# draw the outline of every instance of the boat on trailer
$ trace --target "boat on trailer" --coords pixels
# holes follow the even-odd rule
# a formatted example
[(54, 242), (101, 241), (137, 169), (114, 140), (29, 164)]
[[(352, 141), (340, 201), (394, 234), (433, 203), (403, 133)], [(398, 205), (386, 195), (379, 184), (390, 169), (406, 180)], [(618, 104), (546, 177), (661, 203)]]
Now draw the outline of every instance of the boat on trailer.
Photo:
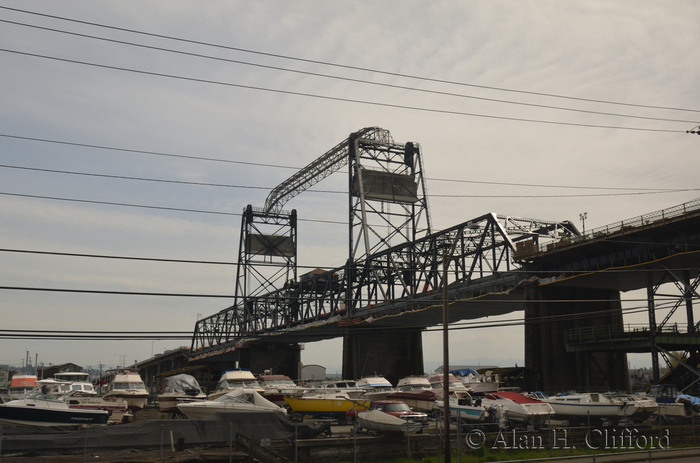
[(370, 400), (366, 399), (353, 399), (344, 393), (333, 393), (329, 394), (310, 394), (299, 397), (284, 397), (285, 401), (295, 415), (302, 416), (311, 416), (315, 418), (326, 418), (335, 419), (342, 423), (347, 421), (346, 411), (354, 409), (359, 410), (368, 410), (370, 406)]

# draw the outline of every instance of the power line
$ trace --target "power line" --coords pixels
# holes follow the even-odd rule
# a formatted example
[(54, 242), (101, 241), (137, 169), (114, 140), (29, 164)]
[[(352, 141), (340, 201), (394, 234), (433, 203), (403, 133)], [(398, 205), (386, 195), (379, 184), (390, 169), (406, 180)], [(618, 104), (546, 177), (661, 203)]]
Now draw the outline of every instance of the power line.
[(700, 112), (700, 110), (628, 103), (568, 96), (564, 95), (520, 90), (439, 79), (418, 76), (387, 71), (363, 67), (290, 56), (253, 50), (201, 41), (170, 36), (92, 22), (80, 20), (15, 8), (0, 6), (0, 8), (17, 12), (82, 24), (126, 32), (204, 46), (288, 60), (320, 65), (360, 71), (381, 74), (396, 77), (401, 77), (416, 80), (476, 88), (562, 99), (642, 108), (680, 111), (689, 112)]
[(685, 131), (677, 130), (616, 126), (580, 123), (491, 115), (450, 110), (446, 110), (430, 108), (378, 102), (308, 93), (257, 86), (232, 83), (199, 78), (188, 77), (116, 66), (100, 64), (51, 56), (0, 48), (0, 51), (20, 55), (106, 69), (193, 82), (211, 84), (243, 89), (311, 98), (316, 99), (390, 108), (432, 113), (483, 118), (491, 119), (575, 127), (598, 128), (663, 133), (685, 133)]
[[(165, 179), (149, 178), (72, 171), (0, 164), (0, 168), (4, 168), (52, 173), (130, 180), (202, 186), (248, 189), (271, 190), (273, 188), (265, 187), (238, 185)], [(467, 180), (452, 179), (427, 178), (425, 180), (473, 184), (481, 184), (501, 186), (514, 186), (523, 187), (569, 189), (638, 191), (656, 193), (671, 193), (691, 191), (699, 191), (700, 188), (677, 189), (608, 187), (578, 186), (534, 184)], [(345, 194), (345, 191), (308, 189), (307, 192)], [(433, 194), (429, 196), (444, 197), (474, 197), (471, 195)], [(490, 195), (479, 197), (496, 197)], [(560, 194), (553, 197), (560, 197)]]
[[(175, 263), (235, 266), (238, 262), (164, 258), (126, 256), (65, 252), (4, 248), (0, 248), (0, 252), (57, 256), (64, 257), (96, 258), (101, 259), (128, 260), (152, 262)], [(549, 275), (553, 272), (546, 270), (530, 270), (512, 269), (508, 272), (515, 274), (520, 273), (528, 275)], [(643, 269), (610, 268), (603, 270), (607, 273), (637, 273), (648, 272)], [(624, 243), (642, 245), (652, 245), (657, 243), (639, 241), (621, 240), (616, 240), (615, 243)], [(256, 262), (254, 266), (267, 267), (274, 267), (278, 269), (279, 265), (267, 262)], [(564, 272), (568, 275), (582, 275), (589, 274), (590, 270), (580, 270), (578, 271), (570, 271)], [(295, 265), (300, 269), (315, 269), (319, 267), (318, 265)], [(666, 268), (667, 271), (676, 271), (693, 270), (689, 267), (681, 267), (677, 268)], [(401, 271), (419, 271), (423, 268), (412, 268), (402, 267)], [(330, 271), (341, 268), (345, 266), (333, 266)]]
[(556, 106), (499, 99), (475, 96), (406, 86), (365, 80), (286, 68), (219, 57), (197, 53), (183, 51), (96, 36), (12, 21), (0, 19), (0, 22), (65, 34), (86, 38), (171, 53), (225, 62), (274, 70), (343, 81), (416, 92), (484, 101), (545, 109), (618, 117), (646, 120), (687, 123), (695, 123), (695, 120), (684, 120), (614, 113)]
[(60, 288), (38, 287), (8, 286), (0, 286), (0, 290), (28, 291), (45, 292), (78, 293), (113, 295), (151, 296), (166, 297), (218, 298), (234, 299), (234, 295), (228, 294), (203, 294), (181, 293), (153, 292), (122, 291), (110, 290), (96, 290), (74, 289)]
[[(467, 183), (492, 184), (502, 186), (516, 186), (550, 188), (562, 188), (597, 190), (602, 189), (633, 191), (626, 193), (602, 193), (590, 195), (564, 195), (560, 194), (554, 195), (479, 195), (457, 194), (431, 194), (430, 197), (459, 198), (472, 197), (487, 198), (520, 197), (572, 197), (605, 196), (619, 196), (645, 194), (674, 193), (692, 191), (700, 191), (700, 188), (676, 189), (653, 189), (610, 187), (595, 187), (551, 185), (519, 184), (500, 182), (494, 182), (444, 179), (444, 181)], [(269, 191), (273, 188), (264, 187), (188, 181), (113, 175), (40, 168), (0, 164), (0, 168), (4, 168), (51, 173), (129, 180), (186, 185), (215, 187), (262, 190)], [(317, 193), (346, 194), (346, 191), (310, 189), (306, 192)]]
[(113, 147), (100, 145), (45, 139), (33, 137), (26, 137), (0, 133), (1, 137), (11, 138), (23, 140), (83, 147), (104, 150), (108, 150), (168, 157), (206, 161), (227, 163), (247, 165), (265, 167), (280, 168), (298, 170), (298, 167), (288, 166), (273, 164), (260, 163), (213, 158), (167, 153), (152, 151)]
[[(84, 340), (177, 340), (192, 339), (194, 333), (187, 331), (108, 331), (30, 330), (0, 330), (0, 339), (18, 339)], [(596, 311), (575, 314), (555, 315), (526, 319), (521, 317), (495, 321), (476, 321), (451, 323), (448, 329), (450, 331), (456, 331), (542, 324), (555, 322), (564, 319), (588, 319), (617, 313), (616, 309)], [(395, 332), (418, 329), (422, 329), (427, 332), (433, 332), (442, 331), (443, 327), (404, 326), (400, 327), (382, 327), (383, 330)], [(319, 337), (327, 337), (338, 332), (331, 330), (321, 330), (312, 334), (304, 333), (285, 332), (286, 336), (302, 338)], [(622, 315), (628, 315), (647, 312), (647, 307), (634, 307), (621, 309)], [(355, 327), (354, 332), (373, 331), (377, 329), (368, 327)], [(633, 326), (648, 326), (645, 324), (636, 324)], [(661, 307), (662, 310), (670, 307)]]

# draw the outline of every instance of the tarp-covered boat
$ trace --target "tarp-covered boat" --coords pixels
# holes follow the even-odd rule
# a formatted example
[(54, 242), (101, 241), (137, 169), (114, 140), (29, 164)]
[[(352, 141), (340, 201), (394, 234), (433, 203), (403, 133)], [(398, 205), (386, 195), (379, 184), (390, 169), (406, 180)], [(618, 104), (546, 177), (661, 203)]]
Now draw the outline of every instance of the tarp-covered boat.
[(407, 421), (379, 410), (372, 410), (357, 414), (357, 418), (358, 428), (379, 432), (419, 432), (424, 428), (421, 422), (413, 422)]

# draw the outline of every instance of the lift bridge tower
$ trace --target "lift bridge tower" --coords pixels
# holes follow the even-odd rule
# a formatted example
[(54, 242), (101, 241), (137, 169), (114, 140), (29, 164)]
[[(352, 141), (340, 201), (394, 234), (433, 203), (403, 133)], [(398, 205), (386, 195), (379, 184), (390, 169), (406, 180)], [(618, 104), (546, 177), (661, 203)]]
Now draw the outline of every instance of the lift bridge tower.
[[(416, 142), (396, 143), (388, 130), (374, 127), (359, 130), (283, 182), (269, 193), (263, 208), (245, 207), (242, 219), (234, 305), (213, 316), (198, 321), (195, 330), (195, 339), (206, 339), (206, 344), (192, 347), (211, 351), (213, 346), (219, 346), (218, 352), (235, 349), (247, 333), (291, 326), (304, 309), (290, 295), (300, 283), (297, 265), (297, 213), (282, 210), (288, 201), (348, 165), (348, 255), (343, 275), (329, 274), (327, 283), (345, 286), (332, 292), (338, 295), (337, 299), (318, 301), (328, 305), (328, 311), (339, 311), (349, 318), (355, 309), (367, 304), (369, 298), (352, 290), (356, 266), (368, 256), (397, 244), (414, 241), (430, 234), (431, 226), (421, 150)], [(417, 266), (409, 252), (398, 265), (406, 267), (406, 276)], [(251, 367), (257, 362), (236, 357), (239, 361)], [(390, 298), (391, 294), (382, 294), (384, 299)], [(301, 281), (309, 276), (301, 275)]]

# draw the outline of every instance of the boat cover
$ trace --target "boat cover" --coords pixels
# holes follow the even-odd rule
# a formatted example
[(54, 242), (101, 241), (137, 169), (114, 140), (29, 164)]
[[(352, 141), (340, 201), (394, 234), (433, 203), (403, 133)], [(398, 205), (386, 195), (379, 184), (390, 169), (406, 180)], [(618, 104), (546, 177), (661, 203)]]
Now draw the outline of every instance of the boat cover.
[(265, 398), (253, 389), (243, 388), (238, 388), (218, 397), (210, 402), (217, 402), (227, 404), (234, 408), (236, 404), (251, 404), (262, 409), (269, 410), (278, 411), (281, 407), (277, 405)]
[(508, 399), (516, 403), (522, 404), (531, 403), (542, 403), (542, 401), (531, 398), (519, 393), (510, 391), (499, 391), (497, 392), (493, 392), (486, 395), (487, 398), (494, 398), (488, 396), (494, 396), (503, 398)]
[(112, 426), (95, 426), (76, 431), (73, 427), (52, 427), (40, 428), (2, 425), (2, 454), (12, 453), (33, 452), (40, 455), (81, 452), (86, 448), (90, 453), (116, 451), (158, 449), (164, 441), (169, 444), (171, 432), (175, 443), (182, 438), (186, 447), (209, 446), (228, 446), (232, 428), (235, 436), (239, 434), (256, 440), (267, 439), (293, 442), (296, 428), (297, 439), (309, 439), (329, 431), (329, 424), (293, 423), (284, 415), (267, 413), (218, 413), (206, 419), (200, 420), (171, 419), (165, 420), (147, 420)]
[(167, 380), (167, 386), (168, 390), (175, 392), (183, 392), (192, 395), (196, 395), (202, 392), (200, 387), (197, 381), (193, 376), (186, 374), (179, 374), (169, 377)]
[(479, 373), (475, 370), (470, 368), (466, 368), (464, 369), (452, 370), (448, 373), (458, 376), (466, 376), (470, 374), (474, 375), (475, 376), (479, 376)]
[(425, 390), (421, 390), (401, 391), (393, 392), (388, 394), (387, 398), (391, 400), (403, 400), (407, 399), (411, 400), (434, 401), (438, 399), (436, 392), (427, 389)]

